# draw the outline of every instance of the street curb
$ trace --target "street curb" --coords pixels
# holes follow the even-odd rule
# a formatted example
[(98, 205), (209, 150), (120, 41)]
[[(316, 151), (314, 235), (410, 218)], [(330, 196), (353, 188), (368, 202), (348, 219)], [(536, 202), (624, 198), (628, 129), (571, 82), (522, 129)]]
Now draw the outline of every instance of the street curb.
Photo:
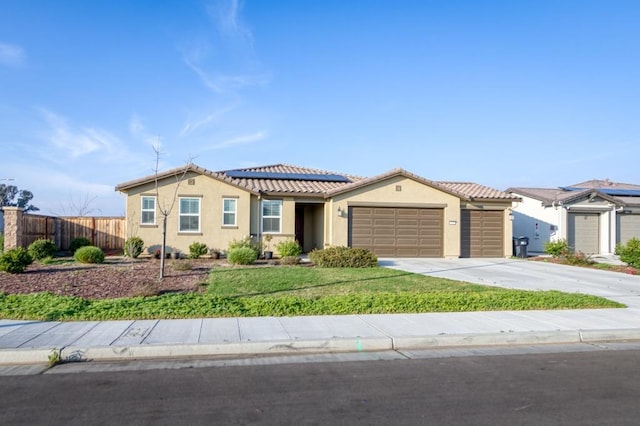
[(123, 360), (186, 357), (211, 356), (222, 356), (309, 353), (386, 351), (393, 349), (392, 339), (387, 337), (375, 337), (359, 338), (348, 338), (308, 340), (230, 343), (210, 344), (184, 344), (144, 345), (121, 347), (106, 346), (100, 347), (68, 347), (61, 350), (61, 359), (65, 362), (73, 362), (107, 360)]
[(582, 342), (601, 342), (610, 341), (633, 340), (640, 340), (640, 329), (619, 329), (611, 330), (613, 329), (595, 330), (586, 330), (580, 331)]
[(447, 347), (483, 346), (506, 345), (541, 344), (562, 343), (581, 343), (580, 331), (563, 331), (559, 330), (555, 331), (483, 333), (455, 334), (445, 334), (434, 336), (399, 337), (394, 339), (394, 350), (401, 350), (428, 349), (430, 348)]
[(244, 342), (201, 344), (172, 344), (121, 346), (111, 346), (50, 348), (0, 349), (0, 365), (41, 364), (48, 364), (50, 355), (58, 349), (61, 362), (106, 361), (213, 356), (238, 356), (283, 354), (328, 353), (349, 352), (353, 353), (395, 350), (400, 351), (453, 347), (549, 344), (572, 344), (640, 340), (640, 329), (605, 329), (603, 330), (566, 330), (488, 333), (446, 334), (426, 336), (382, 337), (364, 337), (254, 342)]
[(49, 357), (57, 350), (54, 348), (47, 349), (37, 348), (32, 348), (28, 349), (0, 349), (0, 365), (29, 364), (49, 364)]

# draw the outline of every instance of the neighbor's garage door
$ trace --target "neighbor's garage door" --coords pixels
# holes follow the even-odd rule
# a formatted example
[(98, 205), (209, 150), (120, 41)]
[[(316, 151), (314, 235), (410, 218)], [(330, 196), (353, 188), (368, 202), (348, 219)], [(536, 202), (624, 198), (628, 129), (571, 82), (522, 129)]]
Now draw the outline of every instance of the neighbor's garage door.
[(503, 222), (504, 212), (500, 211), (466, 210), (461, 210), (461, 257), (504, 257), (504, 226)]
[(365, 248), (370, 250), (379, 257), (443, 257), (443, 209), (371, 207), (350, 207), (349, 218), (349, 243), (351, 247)]
[(600, 229), (599, 225), (600, 213), (568, 213), (568, 245), (573, 248), (575, 252), (582, 252), (586, 254), (594, 254), (599, 253), (599, 235)]
[(626, 244), (627, 241), (634, 237), (640, 239), (640, 214), (617, 214), (617, 243)]

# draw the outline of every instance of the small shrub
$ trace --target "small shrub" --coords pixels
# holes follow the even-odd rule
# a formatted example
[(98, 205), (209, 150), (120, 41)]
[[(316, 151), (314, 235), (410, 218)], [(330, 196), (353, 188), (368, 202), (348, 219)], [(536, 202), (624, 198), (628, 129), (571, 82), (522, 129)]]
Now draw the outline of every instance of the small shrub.
[(99, 247), (93, 246), (83, 246), (78, 249), (74, 254), (74, 258), (81, 263), (89, 263), (93, 264), (98, 263), (103, 263), (105, 258), (104, 253)]
[(3, 233), (0, 233), (0, 254), (2, 254), (4, 250), (4, 237)]
[(570, 253), (570, 247), (565, 239), (554, 241), (549, 241), (545, 243), (544, 248), (545, 253), (550, 255), (555, 258), (563, 257)]
[(255, 241), (249, 236), (248, 236), (241, 240), (234, 240), (229, 244), (228, 248), (228, 252), (234, 249), (239, 248), (248, 248), (252, 250), (256, 253), (256, 260), (262, 251), (262, 247), (261, 243)]
[(640, 239), (633, 237), (635, 238), (629, 239), (625, 245), (619, 244), (616, 247), (615, 253), (620, 256), (620, 260), (624, 262), (628, 265), (636, 268), (640, 268)]
[(228, 262), (232, 264), (243, 265), (248, 265), (253, 264), (256, 260), (258, 256), (255, 250), (249, 247), (238, 247), (229, 250), (227, 257)]
[(50, 258), (54, 256), (57, 250), (55, 243), (49, 239), (37, 239), (31, 243), (28, 247), (29, 253), (34, 260), (41, 260), (46, 258)]
[(28, 250), (22, 247), (15, 248), (5, 251), (0, 257), (0, 271), (5, 271), (11, 273), (20, 273), (24, 272), (25, 268), (33, 262), (33, 259)]
[(318, 267), (348, 267), (352, 268), (377, 267), (377, 257), (371, 251), (362, 248), (340, 247), (331, 247), (321, 250), (316, 249), (309, 253), (310, 260)]
[(134, 236), (126, 240), (124, 247), (124, 255), (133, 259), (138, 258), (143, 251), (144, 247), (144, 241), (140, 237)]
[(596, 262), (590, 259), (590, 256), (580, 251), (574, 253), (570, 252), (564, 256), (568, 265), (590, 265)]
[(208, 249), (206, 244), (197, 242), (194, 242), (189, 246), (190, 258), (195, 259), (207, 254), (208, 253)]
[(299, 264), (301, 260), (299, 256), (285, 256), (280, 259), (280, 264), (285, 265), (295, 265)]
[(77, 237), (72, 240), (70, 244), (69, 250), (70, 250), (73, 255), (79, 248), (92, 245), (92, 241), (87, 238), (83, 237)]
[(295, 257), (299, 256), (302, 252), (302, 248), (296, 240), (292, 239), (289, 239), (278, 242), (276, 245), (276, 249), (280, 257)]

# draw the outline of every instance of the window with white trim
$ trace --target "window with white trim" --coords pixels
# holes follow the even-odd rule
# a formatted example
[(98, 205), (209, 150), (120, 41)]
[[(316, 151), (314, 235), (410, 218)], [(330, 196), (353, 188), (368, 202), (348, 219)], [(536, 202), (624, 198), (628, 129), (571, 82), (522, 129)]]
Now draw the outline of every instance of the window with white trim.
[(223, 226), (236, 226), (237, 222), (236, 217), (237, 219), (237, 200), (232, 198), (223, 198)]
[(154, 225), (156, 222), (156, 196), (141, 196), (141, 225)]
[(200, 232), (200, 198), (182, 197), (179, 200), (179, 232)]
[(263, 200), (262, 205), (262, 231), (265, 233), (281, 233), (282, 206), (282, 200)]

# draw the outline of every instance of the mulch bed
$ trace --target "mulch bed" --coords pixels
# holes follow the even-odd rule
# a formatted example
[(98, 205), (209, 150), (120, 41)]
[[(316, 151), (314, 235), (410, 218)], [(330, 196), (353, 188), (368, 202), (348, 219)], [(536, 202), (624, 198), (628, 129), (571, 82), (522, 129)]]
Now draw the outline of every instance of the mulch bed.
[[(138, 259), (134, 260), (122, 257), (106, 257), (104, 264), (82, 264), (74, 262), (47, 265), (33, 263), (21, 274), (11, 274), (0, 271), (0, 291), (9, 294), (24, 294), (46, 292), (58, 295), (76, 296), (89, 299), (99, 299), (154, 295), (170, 292), (201, 292), (212, 267), (228, 267), (226, 260), (200, 259), (165, 260), (165, 277), (160, 281), (160, 261), (156, 259)], [(185, 265), (185, 261), (191, 263), (192, 268), (188, 270), (178, 270), (178, 265)]]
[(535, 257), (531, 257), (526, 260), (536, 261), (573, 266), (590, 268), (609, 271), (616, 272), (624, 273), (634, 275), (640, 275), (640, 270), (626, 265), (606, 265), (606, 267), (602, 267), (602, 264), (597, 263), (593, 264), (584, 263), (578, 264), (572, 264), (568, 262), (565, 258), (558, 258), (543, 256), (539, 256)]

